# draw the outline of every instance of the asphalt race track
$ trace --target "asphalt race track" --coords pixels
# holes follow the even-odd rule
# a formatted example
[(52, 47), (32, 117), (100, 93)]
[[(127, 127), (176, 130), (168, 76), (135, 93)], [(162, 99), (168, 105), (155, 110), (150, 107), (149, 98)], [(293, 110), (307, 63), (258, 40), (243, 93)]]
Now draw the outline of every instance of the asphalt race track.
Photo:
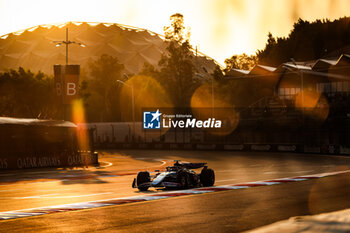
[[(103, 202), (118, 198), (134, 199), (140, 196), (152, 196), (163, 195), (170, 191), (151, 189), (145, 193), (131, 188), (131, 183), (137, 172), (146, 169), (150, 171), (162, 169), (171, 164), (174, 159), (191, 162), (208, 162), (209, 167), (216, 171), (216, 186), (223, 186), (279, 179), (350, 170), (350, 157), (302, 154), (235, 152), (203, 151), (156, 151), (129, 150), (101, 152), (101, 167), (96, 167), (69, 169), (57, 169), (10, 171), (0, 172), (0, 220), (0, 232), (141, 232), (240, 232), (275, 222), (292, 216), (314, 214), (350, 208), (350, 173), (336, 174), (322, 178), (304, 179), (296, 179), (296, 182), (287, 182), (271, 185), (256, 185), (246, 188), (215, 192), (177, 196), (173, 195), (169, 198), (119, 204), (102, 207), (96, 206), (84, 210), (68, 209), (60, 211), (62, 205), (86, 202), (90, 203)], [(7, 213), (19, 213), (24, 210), (35, 208), (44, 209), (48, 207), (55, 210), (38, 216), (17, 216), (12, 219), (6, 219)]]

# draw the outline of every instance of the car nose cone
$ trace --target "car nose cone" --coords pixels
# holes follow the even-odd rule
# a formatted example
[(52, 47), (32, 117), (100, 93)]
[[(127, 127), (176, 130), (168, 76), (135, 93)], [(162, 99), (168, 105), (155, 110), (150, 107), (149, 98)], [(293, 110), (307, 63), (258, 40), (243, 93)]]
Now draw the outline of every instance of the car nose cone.
[(159, 185), (162, 181), (163, 183), (164, 178), (170, 174), (172, 172), (163, 172), (159, 174), (152, 182), (152, 186), (154, 186)]

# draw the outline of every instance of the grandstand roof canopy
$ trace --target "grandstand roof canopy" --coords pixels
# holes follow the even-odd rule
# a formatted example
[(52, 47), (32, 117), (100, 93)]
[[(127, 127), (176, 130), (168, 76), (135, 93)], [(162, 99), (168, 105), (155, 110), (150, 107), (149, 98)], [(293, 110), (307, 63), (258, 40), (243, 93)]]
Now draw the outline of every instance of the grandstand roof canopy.
[(350, 67), (350, 55), (346, 54), (341, 54), (338, 58), (328, 59), (320, 59), (312, 61), (298, 62), (289, 62), (283, 63), (277, 67), (272, 67), (258, 64), (254, 66), (251, 70), (245, 70), (231, 69), (226, 75), (227, 78), (241, 78), (245, 77), (246, 78), (281, 74), (287, 69), (293, 71), (313, 72), (314, 74), (318, 74), (316, 72), (326, 73), (330, 70), (335, 68), (339, 68)]
[[(16, 69), (19, 67), (28, 68), (33, 71), (41, 71), (48, 74), (53, 74), (53, 64), (65, 64), (65, 46), (56, 47), (56, 44), (52, 41), (61, 41), (66, 39), (66, 26), (69, 30), (69, 40), (84, 44), (87, 47), (81, 47), (73, 44), (69, 46), (69, 64), (80, 64), (83, 68), (87, 70), (89, 61), (97, 60), (102, 54), (107, 54), (118, 58), (125, 68), (125, 73), (130, 74), (137, 74), (142, 68), (145, 62), (147, 62), (157, 67), (162, 54), (166, 51), (166, 43), (161, 35), (155, 33), (147, 30), (114, 23), (67, 22), (69, 23), (43, 25), (37, 26), (20, 31), (7, 34), (0, 37), (0, 72), (11, 68)], [(194, 63), (199, 73), (203, 73), (202, 67), (206, 67), (207, 72), (212, 72), (215, 67), (215, 61), (201, 53), (197, 56)]]

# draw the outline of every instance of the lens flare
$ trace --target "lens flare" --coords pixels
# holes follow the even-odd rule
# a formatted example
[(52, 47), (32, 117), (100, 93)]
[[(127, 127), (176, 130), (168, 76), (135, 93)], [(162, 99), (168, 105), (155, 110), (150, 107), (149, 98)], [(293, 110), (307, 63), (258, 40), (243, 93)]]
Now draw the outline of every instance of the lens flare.
[(307, 90), (303, 90), (297, 94), (295, 102), (295, 107), (303, 109), (304, 114), (307, 116), (316, 120), (320, 120), (324, 121), (328, 116), (329, 112), (329, 105), (327, 99), (320, 93), (315, 91)]
[[(166, 92), (159, 82), (153, 78), (149, 76), (140, 75), (136, 75), (127, 80), (122, 87), (120, 98), (121, 114), (122, 118), (124, 122), (129, 122), (130, 126), (133, 130), (136, 137), (146, 136), (146, 132), (142, 128), (142, 124), (133, 124), (133, 121), (138, 122), (142, 122), (143, 114), (144, 109), (152, 109), (155, 111), (158, 109), (162, 109), (162, 114), (173, 114), (174, 110), (172, 109), (174, 108), (172, 103)], [(152, 132), (147, 132), (147, 138), (160, 138), (168, 129), (163, 128), (159, 130), (152, 130)]]
[(77, 136), (78, 150), (83, 151), (89, 151), (91, 150), (90, 146), (89, 137), (89, 133), (87, 128), (82, 125), (86, 125), (85, 112), (84, 106), (83, 105), (83, 101), (80, 99), (73, 101), (72, 108), (72, 118), (74, 123), (80, 125), (77, 130)]
[(237, 128), (239, 121), (239, 113), (236, 112), (234, 106), (224, 95), (225, 91), (220, 86), (216, 85), (212, 86), (213, 85), (206, 83), (208, 84), (204, 84), (198, 88), (196, 90), (192, 96), (191, 101), (191, 106), (193, 115), (198, 119), (202, 120), (206, 120), (209, 118), (214, 118), (223, 122), (222, 128), (213, 130), (214, 129), (206, 129), (210, 134), (217, 135), (227, 135), (233, 132)]

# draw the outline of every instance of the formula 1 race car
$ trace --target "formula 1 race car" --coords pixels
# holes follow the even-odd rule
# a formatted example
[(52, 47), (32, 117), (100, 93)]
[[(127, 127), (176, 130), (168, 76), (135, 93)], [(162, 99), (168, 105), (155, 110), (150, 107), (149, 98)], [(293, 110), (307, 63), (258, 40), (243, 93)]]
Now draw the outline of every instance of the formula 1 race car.
[[(140, 172), (137, 174), (137, 178), (134, 179), (132, 185), (133, 188), (137, 188), (141, 191), (147, 191), (151, 187), (176, 188), (181, 188), (183, 189), (195, 187), (202, 187), (213, 186), (215, 181), (215, 175), (212, 169), (207, 168), (207, 163), (180, 163), (179, 161), (175, 161), (174, 165), (166, 167), (166, 171), (161, 172), (157, 170), (155, 175), (151, 176), (149, 172), (147, 171)], [(200, 174), (198, 174), (191, 169), (203, 168)]]

